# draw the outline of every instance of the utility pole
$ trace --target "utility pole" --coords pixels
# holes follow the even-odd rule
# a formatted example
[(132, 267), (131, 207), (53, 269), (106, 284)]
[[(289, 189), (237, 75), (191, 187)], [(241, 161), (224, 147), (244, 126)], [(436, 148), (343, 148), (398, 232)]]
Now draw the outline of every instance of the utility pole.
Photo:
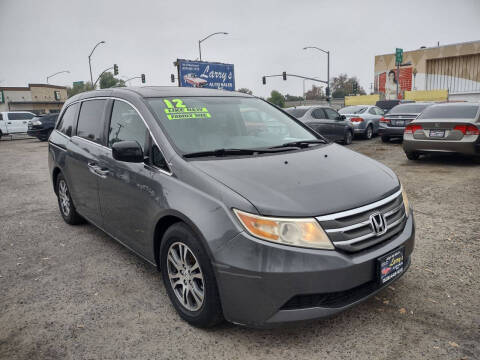
[(331, 95), (330, 82), (330, 51), (324, 50), (318, 47), (314, 46), (306, 46), (308, 47), (304, 47), (303, 50), (310, 49), (315, 49), (322, 52), (327, 54), (327, 81), (325, 82), (327, 86), (326, 90), (326, 94), (328, 99), (329, 105), (331, 105), (331, 98), (330, 93)]
[(106, 41), (101, 41), (97, 43), (92, 50), (89, 56), (88, 55), (89, 65), (90, 73), (91, 83), (93, 86), (93, 78), (91, 64), (91, 58), (95, 50), (100, 44), (104, 44), (105, 42)]

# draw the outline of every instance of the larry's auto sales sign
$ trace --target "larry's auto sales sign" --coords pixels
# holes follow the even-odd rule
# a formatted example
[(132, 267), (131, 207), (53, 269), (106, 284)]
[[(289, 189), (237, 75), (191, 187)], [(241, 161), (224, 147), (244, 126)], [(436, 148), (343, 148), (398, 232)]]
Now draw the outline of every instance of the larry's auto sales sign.
[(234, 65), (232, 64), (216, 63), (178, 59), (177, 61), (179, 80), (179, 86), (186, 87), (210, 88), (215, 89), (222, 89), (231, 91), (235, 91)]

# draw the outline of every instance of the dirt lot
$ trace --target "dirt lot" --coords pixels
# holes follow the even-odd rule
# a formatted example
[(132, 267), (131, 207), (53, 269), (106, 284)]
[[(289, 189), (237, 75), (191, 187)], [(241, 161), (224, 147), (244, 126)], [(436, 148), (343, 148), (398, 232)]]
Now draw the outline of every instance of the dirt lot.
[(0, 141), (0, 359), (210, 359), (214, 358), (225, 359), (306, 359), (377, 359), (480, 359), (480, 219), (480, 166), (465, 158), (448, 156), (424, 159), (417, 162), (408, 162), (399, 143), (383, 144), (377, 138), (370, 141), (357, 141), (349, 147), (389, 165), (400, 177), (414, 206), (417, 225), (417, 240), (411, 268), (402, 279), (361, 305), (333, 318), (272, 330), (254, 330), (227, 324), (209, 331), (193, 328), (181, 321), (170, 304), (159, 275), (155, 269), (91, 225), (72, 227), (64, 223), (59, 213), (47, 170), (47, 144), (32, 139)]

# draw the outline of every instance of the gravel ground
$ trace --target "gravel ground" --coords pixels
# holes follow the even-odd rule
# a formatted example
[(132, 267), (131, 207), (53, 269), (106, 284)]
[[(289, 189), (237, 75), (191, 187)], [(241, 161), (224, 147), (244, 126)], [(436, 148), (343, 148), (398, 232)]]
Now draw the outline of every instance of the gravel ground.
[(480, 359), (480, 286), (479, 282), (480, 236), (480, 167), (467, 158), (448, 156), (426, 158), (413, 163), (406, 159), (399, 143), (382, 144), (378, 138), (370, 141), (355, 141), (351, 148), (379, 160), (393, 169), (400, 177), (414, 206), (417, 225), (417, 240), (411, 268), (400, 280), (363, 304), (332, 318), (269, 330), (255, 330), (227, 324), (209, 331), (192, 328), (177, 316), (168, 299), (160, 276), (154, 268), (91, 225), (71, 226), (64, 223), (59, 213), (47, 171), (47, 144), (32, 139), (0, 141), (0, 359), (180, 359), (185, 358), (208, 359), (294, 359), (316, 358), (329, 359)]

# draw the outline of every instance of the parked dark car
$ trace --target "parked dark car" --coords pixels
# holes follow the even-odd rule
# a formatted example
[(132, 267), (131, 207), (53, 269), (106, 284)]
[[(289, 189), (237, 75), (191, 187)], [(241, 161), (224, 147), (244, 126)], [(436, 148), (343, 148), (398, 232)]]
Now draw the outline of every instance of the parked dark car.
[(408, 159), (413, 160), (417, 160), (421, 154), (434, 153), (443, 153), (448, 152), (474, 156), (478, 160), (480, 157), (480, 103), (445, 103), (443, 104), (434, 104), (426, 109), (412, 122), (405, 129), (403, 140), (403, 148)]
[(394, 107), (400, 104), (413, 103), (416, 101), (408, 100), (381, 100), (376, 102), (376, 106), (383, 110), (386, 113), (392, 109)]
[(298, 107), (285, 109), (285, 111), (299, 120), (331, 141), (341, 142), (347, 145), (351, 143), (354, 135), (354, 128), (351, 122), (345, 118), (347, 117), (340, 114), (335, 110), (326, 106), (302, 106)]
[(27, 133), (29, 136), (36, 137), (42, 141), (46, 141), (49, 137), (55, 126), (55, 124), (58, 118), (59, 113), (54, 113), (35, 117), (28, 122), (28, 128)]
[(380, 135), (383, 142), (387, 142), (394, 138), (403, 138), (403, 134), (406, 126), (412, 121), (426, 108), (433, 103), (417, 103), (400, 104), (391, 109), (380, 121), (379, 135)]
[(408, 269), (414, 245), (414, 218), (404, 190), (395, 174), (387, 167), (365, 156), (324, 139), (305, 125), (265, 101), (243, 93), (182, 87), (146, 87), (97, 90), (76, 95), (66, 101), (56, 127), (49, 139), (48, 159), (50, 174), (62, 217), (68, 224), (77, 224), (86, 219), (161, 270), (166, 291), (179, 315), (193, 325), (205, 327), (216, 325), (224, 318), (234, 323), (252, 326), (265, 326), (332, 315), (361, 302), (395, 281)]

